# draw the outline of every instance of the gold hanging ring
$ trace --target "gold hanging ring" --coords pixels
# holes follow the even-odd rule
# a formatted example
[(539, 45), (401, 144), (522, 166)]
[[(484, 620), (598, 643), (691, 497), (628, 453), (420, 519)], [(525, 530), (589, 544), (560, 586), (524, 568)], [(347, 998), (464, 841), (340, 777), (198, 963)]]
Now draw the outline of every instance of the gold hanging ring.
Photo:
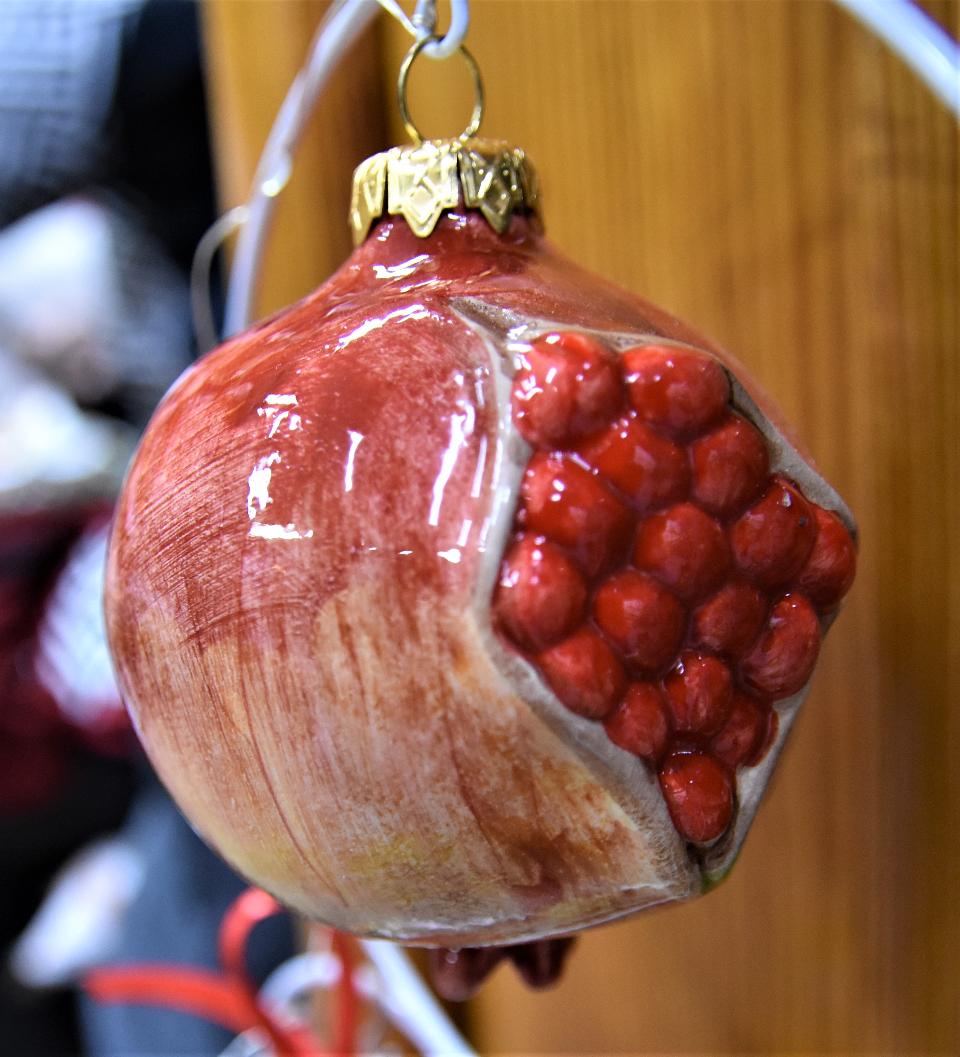
[[(414, 43), (407, 53), (401, 65), (398, 80), (398, 100), (400, 113), (406, 132), (416, 144), (422, 143), (424, 138), (411, 117), (407, 101), (407, 86), (411, 68), (415, 60), (427, 45), (441, 39), (434, 34), (422, 38)], [(477, 134), (484, 114), (484, 90), (479, 68), (473, 56), (462, 44), (458, 50), (466, 62), (472, 77), (474, 88), (474, 106), (470, 121), (458, 138), (462, 143)]]

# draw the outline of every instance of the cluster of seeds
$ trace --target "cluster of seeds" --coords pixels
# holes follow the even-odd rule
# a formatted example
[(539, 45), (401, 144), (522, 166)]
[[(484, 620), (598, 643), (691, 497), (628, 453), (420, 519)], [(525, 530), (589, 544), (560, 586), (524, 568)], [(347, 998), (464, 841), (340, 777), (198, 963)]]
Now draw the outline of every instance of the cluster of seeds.
[(853, 581), (856, 555), (853, 541), (838, 516), (805, 498), (793, 481), (771, 472), (768, 446), (758, 429), (731, 408), (728, 374), (713, 357), (683, 348), (658, 344), (638, 346), (618, 357), (589, 336), (567, 332), (546, 335), (521, 355), (512, 388), (514, 425), (535, 451), (524, 475), (512, 539), (504, 558), (494, 603), (497, 627), (535, 665), (560, 700), (574, 713), (603, 723), (610, 740), (654, 767), (675, 827), (686, 840), (708, 844), (723, 834), (734, 816), (736, 768), (759, 763), (776, 734), (775, 702), (798, 692), (809, 679), (819, 652), (822, 616), (836, 606)]

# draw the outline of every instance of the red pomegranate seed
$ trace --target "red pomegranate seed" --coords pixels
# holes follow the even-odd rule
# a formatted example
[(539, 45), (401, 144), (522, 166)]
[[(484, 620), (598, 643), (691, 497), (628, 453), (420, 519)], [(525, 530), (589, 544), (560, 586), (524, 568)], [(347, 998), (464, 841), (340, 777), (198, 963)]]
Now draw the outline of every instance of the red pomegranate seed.
[(816, 613), (809, 601), (801, 594), (789, 594), (780, 600), (772, 609), (765, 629), (756, 643), (741, 661), (740, 673), (747, 686), (762, 695), (778, 700), (790, 696), (798, 691), (807, 683), (816, 662), (820, 645), (820, 627)]
[(699, 647), (734, 658), (739, 657), (756, 639), (762, 628), (767, 608), (767, 601), (759, 591), (744, 582), (733, 582), (727, 584), (694, 611), (691, 626), (691, 638), (693, 643)]
[(729, 382), (725, 371), (718, 361), (705, 354), (662, 345), (650, 345), (627, 350), (622, 359), (630, 403), (649, 425), (678, 436), (691, 436), (705, 430), (719, 418), (728, 403), (730, 392)]
[(531, 650), (541, 650), (567, 635), (581, 620), (586, 600), (587, 589), (583, 578), (572, 561), (555, 545), (541, 538), (526, 536), (516, 542), (505, 557), (495, 598), (496, 615), (507, 634), (521, 647)]
[(760, 499), (730, 527), (730, 540), (737, 565), (749, 579), (764, 587), (771, 588), (785, 584), (800, 571), (812, 549), (816, 532), (816, 524), (811, 506), (793, 484), (777, 476)]
[(710, 736), (721, 728), (729, 716), (733, 698), (733, 686), (731, 672), (718, 658), (687, 651), (683, 653), (677, 665), (666, 677), (663, 684), (670, 707), (675, 728), (678, 732)]
[(712, 741), (711, 754), (732, 769), (751, 762), (767, 730), (768, 725), (767, 714), (770, 710), (768, 706), (741, 692), (735, 692), (732, 707), (726, 723)]
[(691, 447), (692, 478), (692, 497), (712, 514), (723, 517), (733, 516), (758, 494), (767, 476), (769, 468), (769, 456), (766, 442), (758, 429), (738, 415), (732, 415), (712, 432), (696, 441)]
[(661, 788), (674, 825), (684, 839), (698, 843), (712, 842), (722, 835), (728, 827), (732, 818), (734, 802), (732, 777), (726, 767), (711, 756), (701, 752), (683, 752), (670, 755), (660, 769), (659, 778)]
[(610, 648), (598, 634), (586, 628), (581, 628), (566, 639), (537, 656), (536, 663), (556, 695), (571, 711), (590, 719), (601, 719), (610, 711), (622, 696), (626, 685), (626, 679), (622, 666)]
[(689, 486), (689, 466), (686, 452), (666, 438), (659, 435), (632, 414), (621, 418), (605, 431), (583, 442), (576, 450), (585, 463), (594, 469), (621, 492), (642, 512), (685, 497)]
[(651, 683), (632, 683), (619, 707), (605, 719), (604, 724), (607, 734), (616, 745), (655, 764), (662, 756), (666, 746), (670, 731), (668, 712), (665, 698), (661, 690)]
[(813, 548), (796, 582), (796, 587), (805, 593), (820, 610), (829, 610), (836, 606), (849, 589), (854, 579), (856, 568), (856, 550), (852, 537), (835, 513), (814, 505), (814, 513), (816, 524), (816, 538)]
[(636, 538), (633, 554), (633, 564), (651, 574), (683, 600), (689, 602), (708, 594), (724, 579), (730, 563), (729, 550), (724, 532), (716, 522), (691, 503), (682, 503), (647, 518), (641, 525)]
[(676, 655), (684, 630), (685, 614), (681, 605), (665, 588), (646, 574), (626, 569), (602, 583), (594, 598), (593, 614), (599, 628), (633, 666), (649, 671), (661, 669)]
[(545, 536), (565, 547), (575, 556), (589, 577), (622, 558), (633, 524), (631, 513), (601, 482), (581, 467), (559, 455), (536, 453), (530, 461), (521, 486), (522, 509), (518, 520), (528, 531)]
[(600, 343), (585, 335), (573, 333), (550, 334), (536, 342), (520, 355), (518, 369), (514, 378), (512, 407), (515, 425), (523, 437), (535, 448), (550, 449), (563, 446), (603, 427), (619, 412), (623, 400), (621, 380), (617, 364), (613, 357)]

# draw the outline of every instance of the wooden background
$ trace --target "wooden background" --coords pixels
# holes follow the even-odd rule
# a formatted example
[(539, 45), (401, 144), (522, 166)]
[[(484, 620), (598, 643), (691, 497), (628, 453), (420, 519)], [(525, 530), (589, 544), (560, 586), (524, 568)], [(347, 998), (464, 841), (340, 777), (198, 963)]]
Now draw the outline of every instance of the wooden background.
[[(690, 0), (474, 0), (469, 45), (482, 65), (489, 94), (485, 132), (525, 145), (544, 177), (548, 232), (580, 262), (686, 317), (736, 353), (775, 396), (861, 521), (862, 549), (858, 585), (828, 640), (810, 701), (735, 871), (721, 890), (694, 904), (653, 912), (583, 938), (561, 987), (547, 995), (530, 994), (504, 968), (467, 1011), (474, 1040), (487, 1053), (954, 1053), (960, 1051), (960, 850), (960, 346), (958, 342), (958, 128), (925, 88), (858, 24), (825, 0)], [(264, 281), (262, 309), (282, 304), (313, 288), (350, 252), (345, 217), (351, 168), (368, 153), (402, 139), (393, 100), (395, 73), (408, 39), (384, 17), (345, 64), (314, 123), (284, 199)], [(244, 199), (255, 160), (280, 97), (300, 62), (324, 4), (297, 0), (208, 0), (206, 9), (213, 107), (224, 207)], [(458, 133), (470, 108), (466, 76), (457, 62), (417, 66), (413, 110), (428, 134)], [(956, 34), (959, 5), (942, 1), (926, 7)]]

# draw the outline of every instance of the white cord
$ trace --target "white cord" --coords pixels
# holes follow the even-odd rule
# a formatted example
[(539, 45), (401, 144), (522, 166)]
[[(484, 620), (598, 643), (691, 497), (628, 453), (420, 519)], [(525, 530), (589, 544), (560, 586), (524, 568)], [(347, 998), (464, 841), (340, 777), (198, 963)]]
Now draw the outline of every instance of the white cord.
[(960, 115), (960, 46), (925, 12), (909, 0), (836, 0), (887, 44), (928, 86), (948, 107), (954, 114)]
[(191, 308), (198, 351), (201, 355), (213, 348), (219, 342), (211, 302), (211, 272), (214, 257), (225, 240), (247, 220), (247, 205), (240, 205), (231, 209), (220, 217), (208, 228), (195, 249), (191, 268), (190, 285)]
[(383, 982), (383, 990), (380, 1001), (393, 1022), (413, 1042), (424, 1057), (476, 1057), (475, 1052), (454, 1027), (403, 951), (392, 943), (381, 941), (363, 940), (362, 945), (367, 956), (377, 969)]
[[(433, 59), (444, 59), (453, 54), (461, 45), (468, 31), (470, 18), (469, 0), (450, 0), (451, 14), (450, 26), (444, 37), (425, 46), (422, 53)], [(436, 0), (418, 0), (412, 17), (408, 17), (396, 0), (378, 0), (381, 6), (401, 23), (412, 36), (419, 40), (436, 33), (437, 13)]]
[(228, 285), (224, 317), (224, 334), (228, 337), (244, 328), (250, 322), (252, 302), (267, 234), (276, 198), (289, 178), (293, 155), (307, 119), (320, 93), (342, 55), (366, 27), (379, 9), (374, 0), (340, 0), (329, 11), (321, 23), (311, 45), (307, 62), (293, 82), (280, 108), (260, 158), (247, 207), (247, 220), (240, 232)]
[[(354, 983), (363, 998), (378, 1005), (387, 1019), (413, 1043), (422, 1057), (476, 1057), (475, 1052), (454, 1027), (401, 948), (385, 941), (360, 941), (375, 971), (363, 966), (354, 972)], [(339, 982), (342, 965), (330, 951), (309, 952), (295, 956), (276, 969), (263, 984), (259, 996), (277, 1015), (287, 1015), (298, 995), (310, 990), (330, 990)]]

